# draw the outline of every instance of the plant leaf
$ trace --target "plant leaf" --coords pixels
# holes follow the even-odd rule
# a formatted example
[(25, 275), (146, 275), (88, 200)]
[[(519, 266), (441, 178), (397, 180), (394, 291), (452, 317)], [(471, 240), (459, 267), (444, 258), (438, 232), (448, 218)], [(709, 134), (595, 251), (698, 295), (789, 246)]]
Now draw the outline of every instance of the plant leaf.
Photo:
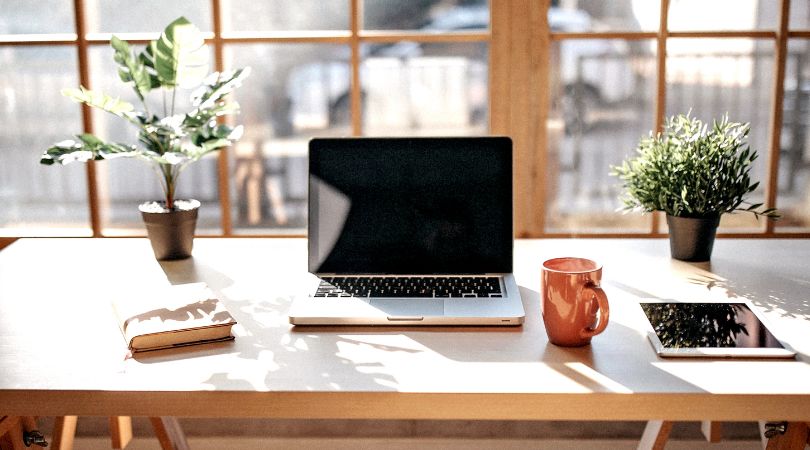
[(138, 58), (146, 69), (149, 76), (151, 88), (154, 89), (159, 88), (161, 84), (155, 68), (154, 53), (155, 53), (156, 41), (151, 41), (146, 46), (144, 50), (139, 54)]
[(169, 88), (192, 88), (198, 86), (208, 73), (208, 61), (209, 55), (200, 30), (185, 18), (180, 17), (167, 26), (159, 38), (154, 44), (150, 44), (153, 53), (156, 72), (162, 86)]
[(251, 74), (251, 67), (246, 67), (239, 69), (220, 73), (214, 72), (205, 79), (203, 83), (191, 96), (192, 104), (200, 109), (204, 109), (210, 107), (224, 96), (241, 86), (243, 80)]
[(65, 165), (74, 162), (85, 162), (89, 160), (96, 160), (135, 156), (139, 153), (135, 147), (117, 143), (107, 143), (92, 134), (83, 134), (76, 136), (79, 140), (67, 140), (56, 143), (45, 151), (41, 156), (40, 163), (46, 165), (51, 165), (55, 164)]
[(72, 88), (61, 89), (62, 95), (66, 96), (78, 102), (87, 104), (128, 120), (140, 126), (138, 119), (138, 114), (133, 112), (135, 108), (131, 103), (112, 97), (101, 92), (87, 89), (82, 86), (78, 89)]
[(111, 39), (111, 45), (115, 52), (114, 57), (115, 62), (120, 66), (118, 71), (119, 77), (125, 83), (131, 82), (138, 98), (143, 101), (148, 93), (151, 89), (152, 85), (149, 74), (142, 60), (135, 57), (133, 52), (127, 42), (113, 36)]
[(647, 212), (659, 210), (675, 216), (695, 217), (711, 213), (747, 211), (773, 219), (779, 216), (774, 210), (759, 211), (763, 204), (755, 204), (748, 207), (741, 206), (745, 201), (746, 196), (758, 189), (759, 183), (751, 180), (752, 163), (757, 157), (757, 152), (745, 143), (750, 130), (750, 124), (731, 122), (727, 114), (711, 122), (711, 127), (688, 114), (674, 116), (668, 119), (662, 132), (640, 140), (634, 157), (626, 160), (619, 166), (612, 166), (612, 174), (621, 180), (625, 192), (621, 199), (627, 209), (640, 209)]

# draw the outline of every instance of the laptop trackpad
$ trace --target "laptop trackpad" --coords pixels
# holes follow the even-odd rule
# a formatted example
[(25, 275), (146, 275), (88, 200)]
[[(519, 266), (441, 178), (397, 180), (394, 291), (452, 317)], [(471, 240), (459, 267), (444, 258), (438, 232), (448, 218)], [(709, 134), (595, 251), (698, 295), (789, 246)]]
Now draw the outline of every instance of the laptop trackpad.
[(444, 316), (444, 300), (440, 299), (396, 298), (398, 299), (374, 299), (370, 301), (370, 305), (384, 312), (388, 316), (393, 317), (400, 316), (409, 317), (440, 316)]

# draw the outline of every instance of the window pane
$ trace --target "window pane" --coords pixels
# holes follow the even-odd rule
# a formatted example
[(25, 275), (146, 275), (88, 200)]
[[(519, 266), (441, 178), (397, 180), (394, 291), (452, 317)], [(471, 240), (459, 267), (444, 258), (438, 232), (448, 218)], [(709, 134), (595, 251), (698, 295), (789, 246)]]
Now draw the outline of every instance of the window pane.
[(551, 75), (553, 88), (548, 128), (549, 143), (548, 166), (545, 172), (547, 187), (546, 232), (647, 232), (650, 228), (650, 216), (616, 212), (622, 206), (619, 197), (622, 193), (619, 180), (609, 175), (611, 165), (618, 165), (626, 157), (632, 155), (640, 138), (647, 135), (654, 126), (654, 105), (656, 81), (654, 43), (618, 40), (587, 40), (574, 39), (554, 42), (552, 48)]
[[(0, 14), (0, 34), (27, 34), (50, 33), (75, 33), (75, 23), (73, 11), (73, 2), (69, 0), (40, 0), (36, 1), (26, 0), (2, 0), (2, 14)], [(47, 10), (47, 14), (42, 13)]]
[(253, 72), (242, 89), (235, 94), (242, 112), (238, 119), (245, 125), (245, 134), (233, 150), (231, 163), (232, 213), (235, 232), (261, 233), (263, 228), (270, 232), (304, 232), (306, 224), (307, 180), (307, 141), (314, 136), (345, 136), (351, 133), (349, 47), (340, 45), (298, 44), (258, 44), (254, 45), (235, 45), (227, 47), (228, 65), (233, 67), (252, 66)]
[(185, 17), (203, 31), (212, 31), (210, 0), (177, 0), (173, 1), (153, 0), (140, 0), (135, 2), (124, 0), (103, 0), (95, 2), (87, 8), (85, 19), (88, 32), (124, 33), (133, 32), (160, 32), (172, 21), (181, 16)]
[[(576, 1), (554, 2), (557, 6), (551, 6), (548, 13), (549, 26), (553, 32), (622, 31), (657, 31), (660, 21), (660, 1), (635, 1), (629, 0), (607, 1)], [(557, 3), (563, 3), (562, 7)]]
[(790, 18), (789, 25), (791, 29), (800, 30), (806, 30), (810, 29), (810, 2), (802, 0), (792, 0), (790, 7)]
[[(102, 222), (105, 234), (143, 234), (145, 230), (138, 209), (140, 202), (164, 199), (159, 178), (150, 164), (138, 159), (116, 159), (97, 163)], [(188, 166), (182, 173), (178, 181), (176, 198), (197, 198), (202, 204), (198, 216), (197, 232), (201, 234), (220, 232), (220, 211), (217, 181), (216, 154), (212, 154)], [(139, 110), (143, 109), (131, 87), (120, 81), (116, 72), (117, 66), (113, 61), (111, 48), (104, 46), (94, 46), (90, 52), (90, 66), (94, 89), (132, 103)], [(103, 139), (130, 145), (140, 145), (137, 141), (137, 129), (131, 124), (122, 119), (98, 110), (93, 110), (95, 133)], [(189, 111), (189, 90), (178, 89), (175, 109), (177, 113)], [(150, 111), (162, 116), (163, 98), (159, 91), (153, 91), (148, 98)], [(142, 46), (135, 46), (137, 52), (142, 51)], [(166, 101), (172, 101), (170, 95)]]
[(466, 135), (485, 134), (488, 129), (488, 94), (487, 43), (432, 43), (400, 42), (393, 44), (367, 45), (363, 50), (366, 55), (361, 65), (361, 81), (363, 92), (363, 130), (365, 135)]
[(0, 122), (4, 125), (0, 136), (0, 205), (0, 225), (3, 234), (16, 235), (89, 234), (89, 220), (85, 165), (77, 163), (63, 167), (45, 166), (39, 163), (40, 155), (51, 145), (81, 132), (80, 107), (59, 94), (62, 88), (77, 85), (76, 51), (67, 47), (13, 47), (0, 49)]
[(418, 30), (428, 32), (444, 32), (478, 30), (486, 30), (489, 26), (489, 9), (487, 0), (451, 0), (447, 1), (429, 0), (365, 0), (363, 4), (363, 23), (365, 29), (376, 30)]
[[(765, 40), (737, 39), (672, 39), (668, 42), (667, 75), (667, 117), (691, 111), (693, 116), (709, 123), (728, 112), (730, 121), (751, 123), (748, 145), (760, 154), (751, 171), (752, 180), (761, 182), (760, 187), (747, 199), (755, 204), (764, 201), (764, 188), (767, 184), (768, 139), (774, 65), (773, 42)], [(752, 214), (725, 214), (719, 231), (755, 231), (761, 228), (762, 221), (758, 222)]]
[(807, 129), (810, 125), (810, 40), (793, 40), (789, 42), (784, 91), (784, 108), (779, 171), (780, 176), (777, 205), (783, 215), (783, 219), (775, 223), (779, 231), (810, 231), (810, 134)]
[(255, 0), (248, 2), (236, 0), (222, 0), (223, 22), (223, 31), (279, 31), (302, 30), (349, 30), (349, 2), (344, 0)]
[(780, 0), (674, 0), (670, 5), (668, 28), (673, 31), (699, 31), (750, 30), (761, 29), (774, 30), (778, 28)]

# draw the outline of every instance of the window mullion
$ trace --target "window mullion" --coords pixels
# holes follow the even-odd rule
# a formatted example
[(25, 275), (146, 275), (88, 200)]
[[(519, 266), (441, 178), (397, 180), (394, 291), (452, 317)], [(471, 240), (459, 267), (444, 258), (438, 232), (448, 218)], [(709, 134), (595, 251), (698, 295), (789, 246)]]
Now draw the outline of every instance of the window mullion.
[(360, 136), (362, 133), (362, 107), (360, 71), (360, 40), (361, 16), (362, 12), (360, 0), (350, 0), (350, 37), (351, 57), (350, 62), (351, 66), (350, 95), (350, 101), (352, 132), (353, 136)]
[[(80, 85), (92, 90), (88, 56), (88, 44), (86, 36), (85, 11), (84, 0), (74, 0), (74, 16), (77, 38), (76, 42), (77, 50)], [(102, 236), (99, 206), (98, 183), (95, 162), (90, 160), (86, 166), (86, 172), (88, 195), (88, 202), (92, 234), (95, 238)], [(81, 106), (83, 127), (84, 133), (93, 133), (93, 121), (91, 107), (83, 103)]]
[[(781, 0), (779, 30), (775, 44), (775, 74), (773, 80), (773, 101), (770, 120), (770, 145), (767, 164), (767, 182), (765, 194), (766, 208), (776, 207), (778, 187), (778, 176), (781, 142), (781, 134), (783, 117), (784, 85), (786, 66), (790, 0)], [(765, 224), (765, 234), (774, 233), (775, 224), (769, 220)]]
[[(217, 164), (218, 174), (218, 190), (220, 203), (222, 235), (227, 236), (232, 235), (232, 225), (230, 197), (229, 156), (230, 147), (219, 152)], [(222, 25), (221, 0), (211, 0), (212, 14), (214, 57), (215, 70), (220, 72), (224, 70), (224, 52), (222, 34)], [(219, 121), (224, 121), (224, 118), (220, 117)]]
[[(654, 126), (657, 133), (663, 129), (666, 110), (666, 64), (667, 52), (668, 24), (669, 0), (661, 0), (659, 23), (659, 28), (657, 38), (657, 65), (656, 70), (657, 74), (656, 97)], [(651, 227), (650, 234), (655, 235), (659, 228), (661, 214), (654, 212), (651, 216)]]

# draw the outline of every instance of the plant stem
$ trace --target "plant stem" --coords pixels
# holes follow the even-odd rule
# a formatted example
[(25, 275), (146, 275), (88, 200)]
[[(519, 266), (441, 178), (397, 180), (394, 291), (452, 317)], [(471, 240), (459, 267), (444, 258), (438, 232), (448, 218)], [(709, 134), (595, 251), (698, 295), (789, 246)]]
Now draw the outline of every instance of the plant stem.
[(140, 96), (141, 102), (144, 108), (145, 115), (147, 120), (151, 117), (151, 113), (147, 103), (146, 97)]
[(174, 174), (171, 165), (167, 164), (161, 164), (160, 167), (163, 174), (163, 178), (165, 182), (164, 188), (166, 200), (166, 208), (170, 210), (174, 209), (174, 202), (175, 180)]
[(172, 95), (171, 110), (171, 114), (173, 117), (175, 110), (175, 104), (177, 88), (176, 87), (172, 89)]

